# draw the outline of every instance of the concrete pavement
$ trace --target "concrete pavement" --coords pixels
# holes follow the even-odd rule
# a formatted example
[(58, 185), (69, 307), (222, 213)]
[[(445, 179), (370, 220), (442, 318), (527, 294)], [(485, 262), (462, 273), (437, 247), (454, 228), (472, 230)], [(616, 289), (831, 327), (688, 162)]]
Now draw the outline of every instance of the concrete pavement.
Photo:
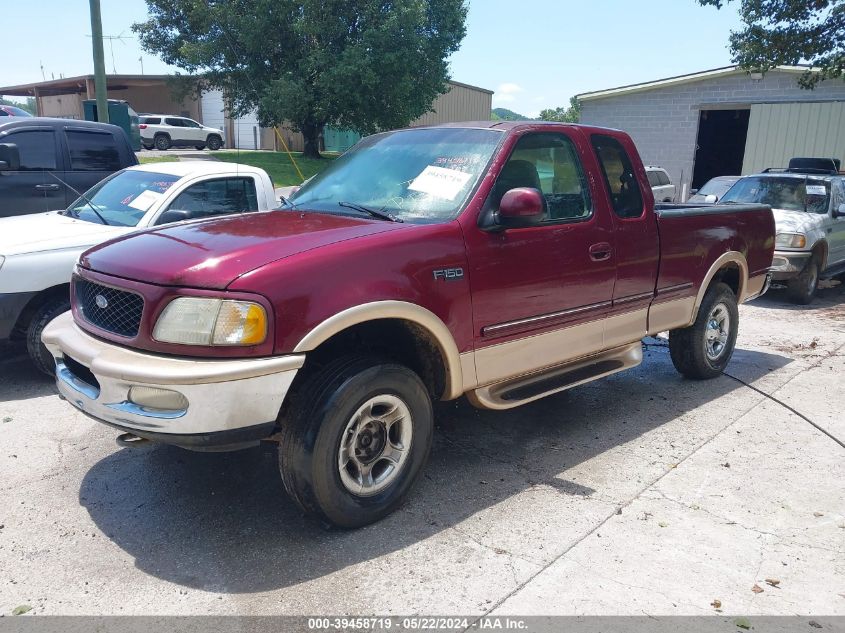
[(112, 431), (71, 410), (14, 349), (1, 351), (0, 375), (0, 613), (27, 603), (35, 614), (651, 614), (845, 614), (845, 448), (803, 419), (760, 393), (771, 394), (841, 440), (845, 435), (842, 358), (845, 348), (845, 289), (835, 286), (810, 307), (791, 307), (777, 291), (741, 309), (741, 334), (729, 373), (760, 391), (725, 376), (706, 382), (683, 381), (673, 370), (664, 341), (650, 340), (642, 367), (509, 412), (479, 412), (463, 402), (439, 405), (434, 449), (423, 480), (404, 507), (381, 523), (354, 532), (328, 531), (299, 515), (278, 480), (275, 452), (270, 447), (232, 454), (195, 454), (164, 446), (118, 450)]

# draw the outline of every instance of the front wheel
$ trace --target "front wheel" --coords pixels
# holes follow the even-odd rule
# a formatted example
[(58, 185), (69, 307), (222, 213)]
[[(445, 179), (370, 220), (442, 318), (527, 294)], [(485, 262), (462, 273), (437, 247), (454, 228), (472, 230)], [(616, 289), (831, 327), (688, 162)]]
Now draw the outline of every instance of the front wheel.
[(402, 501), (418, 478), (430, 452), (433, 430), (432, 404), (427, 389), (417, 374), (402, 365), (360, 357), (350, 357), (330, 363), (310, 376), (293, 396), (291, 407), (284, 420), (279, 456), (281, 473), (286, 490), (305, 512), (343, 528), (355, 528), (375, 522), (392, 512)]
[(48, 323), (61, 314), (70, 309), (70, 303), (67, 297), (51, 299), (37, 309), (29, 324), (26, 337), (28, 354), (36, 367), (45, 374), (55, 377), (55, 362), (52, 355), (41, 340), (41, 335)]
[(207, 145), (210, 150), (215, 151), (219, 150), (222, 146), (222, 140), (219, 136), (215, 135), (209, 135), (207, 139)]
[(721, 374), (729, 362), (735, 347), (738, 330), (738, 313), (737, 298), (730, 287), (721, 282), (712, 285), (707, 291), (700, 306), (696, 320), (691, 326), (670, 331), (669, 336), (669, 344), (671, 360), (677, 371), (686, 377), (694, 379), (706, 379), (715, 377)]
[(794, 304), (805, 305), (811, 303), (817, 291), (819, 279), (819, 264), (815, 257), (812, 257), (799, 275), (789, 281), (788, 286), (789, 297)]

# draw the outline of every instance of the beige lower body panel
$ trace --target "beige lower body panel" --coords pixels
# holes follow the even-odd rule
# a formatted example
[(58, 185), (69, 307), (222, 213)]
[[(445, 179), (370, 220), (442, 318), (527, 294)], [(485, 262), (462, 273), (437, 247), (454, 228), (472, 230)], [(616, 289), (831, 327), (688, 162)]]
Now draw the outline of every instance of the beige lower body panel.
[[(643, 358), (641, 341), (632, 343), (522, 377), (493, 384), (468, 392), (467, 397), (474, 406), (485, 409), (502, 410), (513, 408), (574, 387), (581, 385), (639, 365)], [(526, 395), (512, 395), (527, 391)], [(590, 368), (596, 369), (590, 373)]]
[[(465, 382), (465, 390), (473, 403), (484, 408), (510, 408), (523, 403), (523, 401), (502, 404), (495, 395), (526, 381), (543, 379), (610, 358), (624, 357), (625, 368), (636, 365), (630, 346), (639, 348), (641, 339), (646, 335), (649, 309), (643, 308), (629, 312), (483, 348), (472, 354), (475, 367), (475, 384)], [(470, 353), (462, 354), (462, 363), (468, 364)], [(595, 376), (577, 383), (581, 384), (602, 376)], [(538, 399), (541, 394), (526, 401)], [(550, 393), (562, 390), (557, 388)]]
[(761, 295), (766, 287), (766, 283), (768, 274), (764, 273), (750, 278), (749, 279), (746, 285), (746, 290), (740, 300), (740, 304), (751, 300)]
[(652, 305), (648, 317), (648, 334), (652, 335), (669, 330), (690, 325), (694, 321), (695, 297), (692, 296), (668, 301)]

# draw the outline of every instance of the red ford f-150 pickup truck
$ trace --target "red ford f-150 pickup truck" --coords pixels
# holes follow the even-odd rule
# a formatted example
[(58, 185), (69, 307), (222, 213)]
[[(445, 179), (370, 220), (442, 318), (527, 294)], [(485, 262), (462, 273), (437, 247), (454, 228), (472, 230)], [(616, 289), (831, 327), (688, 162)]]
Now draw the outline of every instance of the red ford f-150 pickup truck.
[(668, 330), (672, 362), (685, 377), (716, 377), (729, 362), (738, 332), (738, 305), (765, 292), (774, 248), (774, 220), (769, 206), (655, 206), (644, 168), (630, 137), (620, 131), (563, 124), (485, 122), (403, 130), (369, 136), (294, 194), (283, 211), (151, 229), (95, 247), (81, 256), (72, 284), (72, 310), (50, 323), (42, 338), (56, 360), (58, 389), (79, 410), (132, 436), (194, 449), (233, 450), (264, 440), (278, 441), (282, 479), (290, 495), (308, 512), (341, 526), (360, 526), (379, 519), (397, 506), (420, 474), (433, 440), (432, 400), (466, 396), (480, 408), (507, 409), (640, 364), (643, 336)]

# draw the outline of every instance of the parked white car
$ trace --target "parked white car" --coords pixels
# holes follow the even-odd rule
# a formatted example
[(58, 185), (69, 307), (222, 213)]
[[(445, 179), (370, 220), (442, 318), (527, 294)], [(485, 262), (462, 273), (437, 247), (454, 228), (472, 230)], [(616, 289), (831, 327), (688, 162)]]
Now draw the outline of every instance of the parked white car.
[(716, 204), (724, 195), (742, 176), (736, 176), (730, 175), (715, 177), (706, 182), (700, 189), (693, 189), (686, 203), (693, 204)]
[(187, 117), (153, 114), (146, 114), (139, 117), (139, 126), (142, 146), (147, 149), (167, 150), (171, 147), (193, 147), (200, 149), (218, 150), (225, 145), (225, 135), (223, 130), (205, 126)]
[(819, 170), (802, 170), (797, 168), (767, 172), (743, 177), (721, 198), (720, 203), (761, 203), (772, 205), (776, 226), (776, 239), (772, 270), (774, 281), (786, 282), (791, 301), (800, 304), (810, 303), (815, 295), (820, 278), (827, 278), (845, 273), (845, 177), (838, 175), (838, 169), (832, 166), (826, 175)]
[(665, 169), (655, 166), (646, 166), (646, 172), (654, 197), (655, 202), (674, 202), (676, 195), (676, 186), (672, 183), (668, 173)]
[(264, 170), (250, 166), (226, 162), (191, 161), (140, 165), (119, 171), (99, 183), (65, 210), (11, 217), (0, 219), (0, 339), (25, 339), (30, 355), (37, 366), (48, 373), (53, 372), (53, 360), (41, 343), (41, 332), (49, 321), (69, 308), (69, 284), (73, 268), (80, 254), (94, 245), (136, 230), (177, 221), (204, 219), (222, 215), (272, 209), (278, 206), (272, 182)]

